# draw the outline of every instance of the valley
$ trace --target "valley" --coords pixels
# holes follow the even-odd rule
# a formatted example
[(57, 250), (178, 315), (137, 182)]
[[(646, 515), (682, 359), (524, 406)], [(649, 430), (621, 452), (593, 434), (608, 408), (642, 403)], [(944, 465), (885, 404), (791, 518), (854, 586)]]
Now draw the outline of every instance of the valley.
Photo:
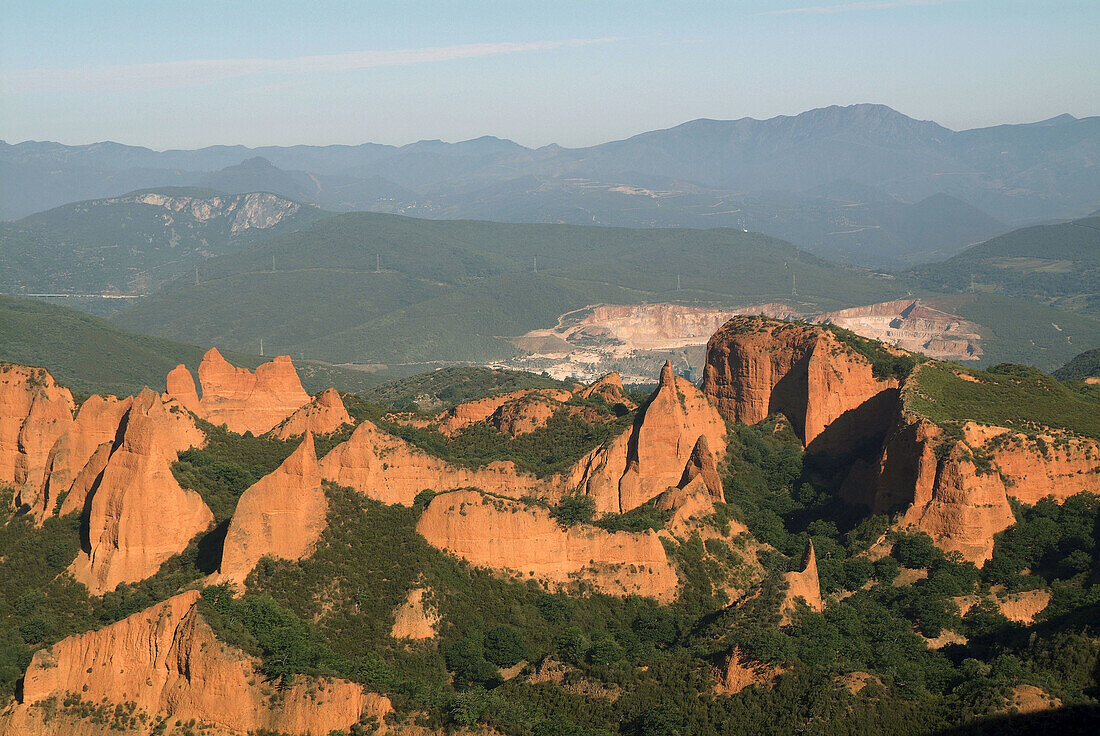
[[(990, 716), (1018, 701), (1058, 718), (1089, 702), (1076, 673), (1048, 665), (1050, 655), (1090, 664), (1100, 653), (1079, 622), (1090, 620), (1096, 586), (1089, 580), (1100, 489), (1100, 395), (1019, 365), (973, 370), (859, 336), (833, 322), (900, 318), (924, 324), (944, 314), (908, 301), (813, 322), (685, 309), (595, 307), (564, 315), (549, 338), (591, 341), (596, 324), (635, 350), (678, 350), (721, 321), (705, 343), (701, 387), (662, 365), (649, 396), (630, 396), (616, 372), (585, 385), (530, 374), (451, 368), (350, 394), (305, 391), (293, 361), (284, 355), (249, 371), (208, 349), (194, 373), (182, 364), (169, 371), (161, 392), (76, 397), (42, 368), (0, 366), (0, 474), (10, 511), (0, 530), (0, 693), (0, 733), (187, 733), (188, 722), (214, 733), (240, 734), (265, 728), (291, 734), (374, 728), (398, 734), (579, 728), (572, 714), (588, 707), (598, 728), (647, 720), (656, 707), (700, 725), (698, 734), (806, 717), (788, 688), (813, 688), (843, 707), (820, 714), (825, 724), (882, 723), (881, 704), (907, 715), (894, 732), (915, 733)], [(889, 631), (890, 645), (850, 627)], [(972, 661), (991, 669), (975, 681)], [(990, 635), (1008, 643), (990, 652)], [(823, 653), (822, 636), (839, 648)]]

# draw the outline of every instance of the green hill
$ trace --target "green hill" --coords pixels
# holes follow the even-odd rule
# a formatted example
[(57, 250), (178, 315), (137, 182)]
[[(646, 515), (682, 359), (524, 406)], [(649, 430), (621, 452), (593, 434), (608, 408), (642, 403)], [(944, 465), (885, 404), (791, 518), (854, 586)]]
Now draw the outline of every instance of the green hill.
[(1093, 316), (1100, 316), (1100, 217), (1089, 217), (1069, 222), (1018, 229), (975, 246), (944, 262), (918, 267), (912, 271), (923, 287), (937, 291), (992, 292), (1008, 296), (1032, 299)]
[(554, 324), (560, 314), (593, 303), (634, 303), (658, 301), (727, 306), (790, 300), (807, 309), (839, 307), (884, 300), (904, 293), (893, 280), (870, 278), (866, 272), (824, 261), (773, 238), (738, 230), (634, 229), (457, 221), (429, 221), (390, 215), (354, 213), (323, 219), (302, 230), (260, 243), (234, 255), (209, 260), (201, 267), (198, 287), (188, 278), (120, 313), (114, 320), (123, 327), (190, 342), (223, 344), (243, 351), (261, 338), (280, 351), (336, 362), (386, 363), (487, 360), (510, 356), (514, 350), (505, 338)]
[(1052, 374), (1060, 380), (1082, 380), (1092, 377), (1100, 377), (1100, 347), (1082, 352)]
[(119, 197), (67, 204), (11, 223), (0, 223), (0, 247), (5, 267), (0, 273), (0, 289), (14, 293), (147, 294), (175, 276), (191, 272), (195, 265), (212, 256), (234, 253), (248, 244), (304, 225), (327, 213), (311, 206), (267, 193), (230, 194), (191, 187), (168, 187), (134, 192)]
[(1100, 394), (1075, 391), (1055, 378), (1030, 367), (1012, 364), (1001, 364), (984, 371), (964, 369), (956, 365), (938, 362), (929, 362), (920, 366), (906, 388), (906, 407), (940, 424), (951, 423), (960, 425), (970, 421), (1028, 432), (1041, 431), (1045, 428), (1062, 429), (1084, 436), (1100, 439)]
[[(146, 386), (163, 391), (167, 372), (182, 362), (195, 369), (206, 349), (155, 337), (127, 332), (101, 319), (70, 309), (35, 300), (0, 296), (0, 360), (46, 367), (60, 381), (75, 391), (86, 393), (99, 392), (124, 395), (136, 393)], [(383, 380), (374, 374), (311, 362), (296, 364), (307, 391), (315, 392), (331, 386), (350, 392), (360, 391)], [(266, 359), (260, 356), (225, 351), (225, 357), (236, 365), (254, 368)]]

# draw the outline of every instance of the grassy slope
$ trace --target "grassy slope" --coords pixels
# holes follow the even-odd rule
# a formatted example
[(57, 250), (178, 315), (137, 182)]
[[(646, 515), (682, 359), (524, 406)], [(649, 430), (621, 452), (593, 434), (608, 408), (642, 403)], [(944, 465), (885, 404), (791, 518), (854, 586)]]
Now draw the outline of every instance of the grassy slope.
[[(384, 362), (485, 359), (510, 355), (512, 347), (501, 338), (552, 325), (560, 313), (594, 302), (632, 303), (650, 301), (733, 305), (790, 299), (793, 271), (800, 301), (821, 308), (868, 303), (901, 295), (899, 285), (801, 253), (784, 241), (734, 230), (649, 230), (458, 221), (432, 221), (367, 213), (352, 213), (322, 220), (299, 232), (279, 237), (204, 265), (201, 286), (183, 283), (122, 313), (115, 320), (122, 326), (191, 342), (211, 341), (242, 349), (260, 337), (289, 353), (303, 352), (330, 361)], [(538, 257), (538, 274), (532, 273), (533, 258)], [(270, 270), (274, 254), (278, 271)], [(682, 289), (675, 290), (678, 273)], [(377, 257), (383, 269), (376, 274)]]
[[(0, 360), (47, 367), (63, 384), (78, 392), (135, 393), (145, 386), (163, 391), (167, 372), (181, 362), (195, 369), (206, 349), (165, 339), (127, 332), (101, 319), (70, 309), (34, 300), (0, 296)], [(357, 391), (378, 383), (382, 379), (372, 374), (310, 363), (299, 366), (304, 386), (314, 392), (333, 385), (346, 391)], [(253, 368), (265, 360), (259, 356), (226, 352), (226, 358), (235, 364)]]
[[(939, 362), (929, 362), (919, 367), (905, 392), (907, 408), (926, 416), (938, 424), (961, 423), (970, 420), (985, 424), (1008, 427), (1026, 432), (1034, 432), (1045, 427), (1068, 430), (1087, 437), (1100, 438), (1100, 396), (1091, 393), (1074, 391), (1056, 379), (1033, 369), (1010, 365), (995, 367), (988, 371), (977, 371)], [(965, 373), (977, 381), (962, 379), (957, 373)]]

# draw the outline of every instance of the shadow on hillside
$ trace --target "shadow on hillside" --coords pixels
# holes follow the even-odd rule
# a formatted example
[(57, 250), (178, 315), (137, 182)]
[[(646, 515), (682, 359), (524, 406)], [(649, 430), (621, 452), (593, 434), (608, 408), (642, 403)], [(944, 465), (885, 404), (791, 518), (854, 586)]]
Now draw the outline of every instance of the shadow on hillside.
[(1052, 710), (1025, 714), (1006, 714), (985, 718), (952, 728), (937, 732), (935, 736), (1021, 736), (1033, 734), (1047, 734), (1051, 736), (1094, 736), (1100, 732), (1100, 706), (1069, 706)]

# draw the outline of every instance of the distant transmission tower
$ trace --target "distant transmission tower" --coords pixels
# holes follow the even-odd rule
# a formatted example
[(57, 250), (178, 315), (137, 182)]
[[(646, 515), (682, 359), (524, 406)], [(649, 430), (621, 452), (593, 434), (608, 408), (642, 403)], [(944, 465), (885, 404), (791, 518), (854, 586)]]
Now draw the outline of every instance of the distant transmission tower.
[(533, 257), (533, 273), (537, 274), (537, 255), (536, 255), (534, 256)]
[(376, 253), (376, 268), (375, 273), (380, 273), (380, 254)]
[(264, 357), (263, 338), (261, 337), (259, 342), (260, 346), (260, 355)]

